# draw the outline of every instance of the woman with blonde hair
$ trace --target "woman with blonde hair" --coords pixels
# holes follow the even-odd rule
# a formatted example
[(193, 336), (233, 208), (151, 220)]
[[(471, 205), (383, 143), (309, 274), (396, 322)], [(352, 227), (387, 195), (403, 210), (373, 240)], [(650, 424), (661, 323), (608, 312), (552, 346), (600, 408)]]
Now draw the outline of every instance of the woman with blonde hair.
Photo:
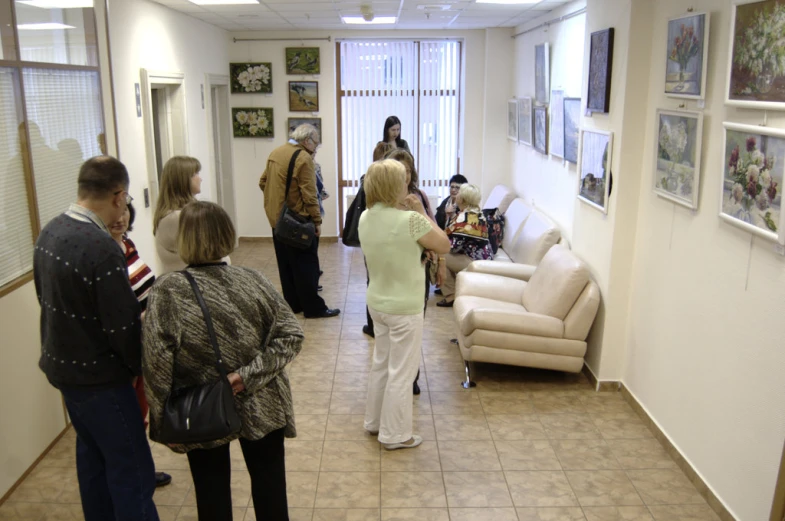
[(387, 450), (416, 447), (423, 439), (412, 433), (412, 411), (411, 384), (419, 368), (423, 324), (422, 289), (425, 283), (425, 273), (421, 264), (422, 252), (427, 249), (440, 253), (449, 252), (449, 238), (426, 213), (420, 198), (409, 193), (406, 181), (406, 170), (400, 162), (393, 160), (384, 160), (373, 163), (369, 168), (364, 181), (367, 206), (360, 219), (359, 234), (362, 251), (365, 256), (370, 279), (366, 299), (375, 326), (375, 344), (369, 380), (364, 426), (367, 431), (378, 435), (378, 439)]
[(160, 270), (162, 274), (183, 269), (185, 264), (180, 257), (177, 247), (180, 212), (185, 205), (196, 200), (195, 195), (199, 194), (202, 180), (200, 176), (201, 164), (197, 158), (186, 156), (174, 156), (167, 161), (163, 168), (159, 184), (159, 193), (153, 220), (153, 233), (155, 237), (156, 250), (160, 260)]

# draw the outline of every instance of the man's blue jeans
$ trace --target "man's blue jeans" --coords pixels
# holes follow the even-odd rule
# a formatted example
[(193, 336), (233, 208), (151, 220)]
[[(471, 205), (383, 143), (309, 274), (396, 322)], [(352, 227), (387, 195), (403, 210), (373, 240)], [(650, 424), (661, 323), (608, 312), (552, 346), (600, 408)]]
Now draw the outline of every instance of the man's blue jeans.
[(102, 390), (61, 390), (73, 426), (77, 434), (76, 452), (77, 472), (85, 521), (160, 521), (153, 500), (155, 487), (154, 466), (135, 392), (129, 380), (128, 385)]

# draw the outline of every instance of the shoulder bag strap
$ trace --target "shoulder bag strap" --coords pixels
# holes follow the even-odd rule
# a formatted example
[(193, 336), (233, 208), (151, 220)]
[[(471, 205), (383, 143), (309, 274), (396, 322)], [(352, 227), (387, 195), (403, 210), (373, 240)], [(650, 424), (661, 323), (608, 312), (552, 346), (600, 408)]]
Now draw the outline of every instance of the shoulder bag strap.
[(190, 284), (196, 297), (203, 314), (206, 324), (211, 345), (212, 345), (216, 358), (216, 367), (220, 375), (227, 377), (228, 373), (223, 364), (220, 351), (218, 347), (217, 340), (210, 315), (202, 295), (194, 278), (189, 272), (184, 270), (180, 272), (186, 277)]
[(288, 194), (292, 179), (295, 166), (296, 160), (298, 156), (302, 150), (298, 148), (294, 153), (290, 161), (288, 168), (287, 178), (285, 192), (284, 203), (285, 205), (288, 199)]

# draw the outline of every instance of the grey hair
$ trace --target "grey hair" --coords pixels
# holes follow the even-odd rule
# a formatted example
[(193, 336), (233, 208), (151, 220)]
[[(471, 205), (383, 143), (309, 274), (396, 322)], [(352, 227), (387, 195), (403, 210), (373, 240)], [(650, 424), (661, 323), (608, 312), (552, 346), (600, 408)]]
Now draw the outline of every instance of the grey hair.
[(308, 124), (301, 124), (292, 131), (289, 137), (299, 143), (303, 143), (309, 138), (313, 139), (315, 142), (319, 142), (318, 135), (318, 131), (314, 125)]
[(480, 188), (476, 185), (469, 183), (461, 185), (457, 196), (465, 206), (464, 210), (479, 210), (479, 206), (481, 199), (481, 193)]

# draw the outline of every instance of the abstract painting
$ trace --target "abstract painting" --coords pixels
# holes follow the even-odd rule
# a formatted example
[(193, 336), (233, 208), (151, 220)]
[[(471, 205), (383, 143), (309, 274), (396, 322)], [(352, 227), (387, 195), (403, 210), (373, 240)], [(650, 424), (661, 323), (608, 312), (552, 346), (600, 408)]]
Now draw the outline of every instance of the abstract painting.
[(532, 145), (532, 97), (523, 97), (518, 100), (518, 113), (517, 117), (518, 123), (518, 142), (527, 145)]
[(564, 98), (564, 125), (563, 129), (564, 135), (564, 159), (569, 162), (577, 164), (578, 160), (581, 103), (581, 98)]
[(543, 154), (547, 154), (547, 107), (534, 107), (534, 149)]
[(756, 235), (785, 244), (785, 223), (783, 219), (785, 215), (781, 210), (783, 178), (785, 170), (785, 131), (771, 128), (731, 123), (723, 123), (725, 135), (720, 213), (721, 218)]
[(234, 137), (262, 137), (267, 138), (274, 137), (273, 108), (232, 108), (233, 133)]
[(670, 19), (668, 23), (668, 37), (667, 41), (665, 94), (672, 97), (676, 97), (702, 99), (705, 95), (706, 74), (708, 57), (709, 13), (692, 14), (688, 15)]
[(592, 112), (608, 113), (610, 108), (610, 98), (614, 36), (614, 28), (604, 30), (592, 33), (590, 40), (590, 53), (587, 109)]
[(303, 74), (309, 74), (313, 75), (320, 74), (320, 49), (317, 47), (299, 47), (295, 48), (285, 48), (286, 72), (287, 75)]
[(314, 126), (317, 130), (319, 135), (319, 140), (321, 143), (321, 118), (300, 118), (295, 117), (291, 118), (288, 118), (288, 135), (292, 132), (299, 126), (303, 124), (310, 124)]
[(658, 110), (656, 135), (657, 139), (654, 172), (654, 192), (660, 196), (692, 209), (697, 209), (700, 184), (700, 170), (703, 114), (697, 112)]
[(549, 61), (549, 43), (544, 43), (535, 46), (535, 99), (539, 104), (549, 104), (549, 78), (550, 74)]
[(289, 81), (289, 111), (294, 112), (317, 112), (319, 108), (318, 82), (312, 81)]
[(607, 214), (611, 169), (612, 147), (612, 133), (598, 130), (581, 130), (581, 151), (579, 163), (579, 177), (578, 198), (583, 202)]
[(271, 63), (230, 63), (230, 80), (232, 93), (272, 93)]
[(515, 99), (509, 99), (508, 102), (508, 123), (507, 138), (517, 143), (519, 137), (518, 130), (518, 113), (519, 101)]
[(731, 15), (731, 51), (729, 55), (726, 103), (751, 108), (785, 110), (785, 30), (785, 3), (780, 0), (734, 0)]
[(564, 113), (564, 91), (560, 90), (551, 90), (550, 117), (550, 131), (549, 135), (550, 147), (549, 147), (551, 156), (562, 158), (564, 157), (564, 126), (565, 122)]

